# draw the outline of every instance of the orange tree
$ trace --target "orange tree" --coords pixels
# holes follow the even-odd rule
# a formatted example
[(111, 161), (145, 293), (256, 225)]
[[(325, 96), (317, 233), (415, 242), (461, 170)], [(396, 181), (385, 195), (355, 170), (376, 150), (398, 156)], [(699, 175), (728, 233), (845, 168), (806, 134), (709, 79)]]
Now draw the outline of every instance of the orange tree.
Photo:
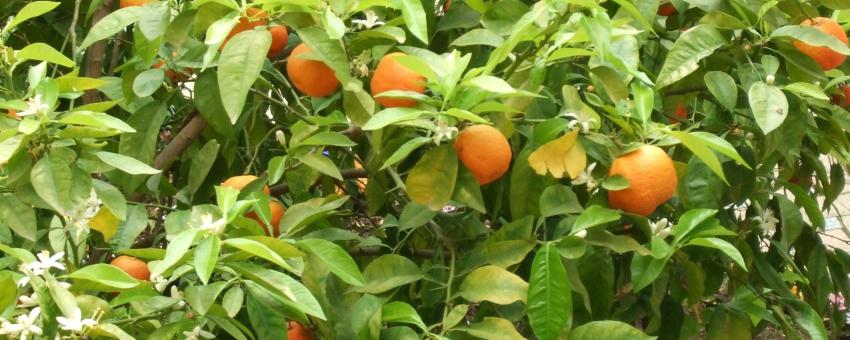
[(850, 22), (850, 1), (840, 0), (784, 1), (731, 0), (727, 1), (534, 1), (300, 0), (36, 1), (8, 0), (0, 3), (0, 202), (0, 338), (167, 338), (300, 339), (545, 339), (744, 338), (781, 333), (790, 338), (823, 339), (847, 336), (845, 299), (850, 291), (848, 252), (824, 246), (825, 216), (843, 190), (850, 149), (846, 54), (850, 54), (842, 24)]

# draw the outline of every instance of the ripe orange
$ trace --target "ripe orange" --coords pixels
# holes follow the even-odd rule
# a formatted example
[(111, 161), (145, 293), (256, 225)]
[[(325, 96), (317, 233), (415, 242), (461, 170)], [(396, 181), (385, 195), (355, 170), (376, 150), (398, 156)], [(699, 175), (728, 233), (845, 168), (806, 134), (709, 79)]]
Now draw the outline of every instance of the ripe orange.
[(657, 15), (664, 16), (669, 16), (673, 15), (677, 13), (677, 11), (674, 5), (673, 4), (668, 2), (660, 6), (657, 11)]
[(682, 104), (681, 103), (676, 106), (674, 115), (681, 120), (684, 120), (688, 118), (688, 111), (686, 107)]
[[(796, 39), (792, 44), (800, 51), (816, 61), (824, 71), (835, 69), (845, 61), (846, 56), (835, 51), (825, 46), (812, 46)], [(813, 26), (823, 32), (833, 36), (840, 40), (844, 45), (848, 45), (848, 37), (842, 27), (835, 21), (831, 19), (823, 17), (816, 17), (818, 18), (804, 20), (800, 25), (805, 26)]]
[(506, 138), (500, 131), (493, 127), (488, 125), (474, 125), (463, 129), (457, 138), (453, 146), (457, 153), (459, 158), (464, 165), (476, 178), (480, 185), (485, 185), (501, 177), (509, 168), (512, 156), (511, 148)]
[[(386, 55), (380, 60), (375, 70), (370, 83), (372, 96), (375, 96), (384, 92), (393, 90), (408, 91), (424, 93), (425, 89), (425, 77), (411, 70), (404, 66), (396, 60), (397, 57), (407, 55), (400, 52), (395, 52)], [(416, 105), (416, 101), (408, 99), (401, 99), (381, 97), (375, 100), (384, 107), (412, 107)]]
[(446, 0), (443, 5), (443, 13), (446, 13), (451, 8), (452, 0)]
[(287, 340), (309, 340), (312, 338), (309, 330), (305, 326), (300, 323), (296, 321), (288, 321), (287, 324), (288, 331), (287, 336)]
[[(269, 202), (270, 216), (271, 214), (270, 221), (272, 225), (273, 235), (268, 235), (268, 231), (266, 236), (279, 237), (279, 224), (286, 210), (284, 206), (280, 203), (271, 199)], [(252, 211), (245, 214), (245, 217), (255, 220), (258, 224), (266, 226), (255, 212)]]
[(287, 44), (288, 40), (288, 34), (287, 30), (285, 26), (276, 26), (269, 29), (272, 37), (272, 41), (267, 57), (271, 59), (275, 58), (283, 51)]
[(238, 22), (231, 30), (222, 43), (219, 49), (222, 50), (229, 40), (235, 35), (244, 31), (253, 29), (256, 27), (268, 25), (267, 17), (268, 19), (268, 13), (259, 9), (251, 7), (246, 10), (247, 17), (241, 17)]
[[(240, 190), (250, 183), (258, 179), (258, 176), (248, 175), (241, 175), (239, 176), (234, 176), (229, 178), (222, 183), (222, 187), (223, 186), (231, 187), (235, 189)], [(263, 187), (263, 192), (268, 195), (270, 195), (270, 189), (267, 185)]]
[(339, 88), (340, 84), (333, 70), (321, 61), (301, 58), (297, 56), (310, 52), (309, 46), (301, 42), (292, 52), (287, 62), (286, 72), (294, 87), (304, 94), (315, 97), (323, 97), (331, 94)]
[(150, 272), (145, 262), (134, 257), (123, 255), (112, 260), (110, 264), (117, 267), (121, 269), (136, 279), (146, 281), (150, 279)]
[(119, 5), (120, 8), (124, 8), (132, 6), (141, 6), (152, 0), (120, 0)]
[(17, 111), (13, 109), (8, 109), (6, 115), (8, 117), (12, 119), (20, 120), (22, 118), (17, 116)]
[(626, 189), (608, 192), (608, 198), (610, 207), (632, 213), (648, 216), (654, 212), (657, 207), (671, 198), (676, 190), (677, 181), (676, 172), (672, 160), (663, 150), (655, 146), (645, 145), (633, 151), (623, 155), (615, 159), (610, 169), (609, 176), (620, 175), (627, 179), (630, 186)]

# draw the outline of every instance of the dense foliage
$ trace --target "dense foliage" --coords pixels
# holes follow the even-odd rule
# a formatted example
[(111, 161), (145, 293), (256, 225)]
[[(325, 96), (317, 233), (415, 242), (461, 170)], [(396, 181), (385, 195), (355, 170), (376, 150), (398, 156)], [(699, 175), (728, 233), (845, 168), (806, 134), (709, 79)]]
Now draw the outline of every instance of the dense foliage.
[(656, 0), (491, 0), (435, 1), (427, 0), (91, 0), (33, 1), (5, 0), (0, 7), (0, 137), (0, 338), (191, 338), (280, 339), (289, 327), (288, 338), (355, 339), (610, 339), (677, 338), (748, 339), (767, 332), (793, 339), (822, 339), (846, 336), (849, 253), (824, 246), (825, 215), (845, 186), (845, 167), (850, 161), (849, 67), (843, 62), (850, 53), (842, 24), (850, 23), (849, 0)]

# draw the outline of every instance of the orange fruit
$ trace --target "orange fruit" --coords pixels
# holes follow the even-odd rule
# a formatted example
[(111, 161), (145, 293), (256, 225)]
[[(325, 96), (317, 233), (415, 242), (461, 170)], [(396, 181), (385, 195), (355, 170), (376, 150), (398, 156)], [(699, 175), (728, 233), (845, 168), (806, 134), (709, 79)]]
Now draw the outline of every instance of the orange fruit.
[(189, 76), (188, 75), (193, 71), (189, 68), (187, 68), (181, 73), (167, 67), (164, 60), (160, 60), (151, 66), (156, 69), (166, 67), (165, 72), (166, 77), (174, 83), (187, 80)]
[(512, 153), (509, 143), (503, 134), (494, 127), (487, 125), (474, 125), (463, 129), (458, 136), (453, 145), (461, 162), (476, 178), (480, 185), (485, 185), (499, 178), (506, 173), (510, 165)]
[(134, 6), (141, 6), (152, 0), (120, 0), (119, 5), (120, 8), (124, 8)]
[[(793, 44), (796, 48), (817, 62), (824, 71), (835, 69), (845, 61), (846, 56), (835, 51), (825, 46), (812, 46), (796, 39)], [(818, 18), (804, 20), (800, 25), (805, 26), (812, 26), (823, 32), (833, 36), (840, 40), (844, 45), (848, 45), (848, 38), (846, 33), (840, 25), (835, 21), (831, 19), (823, 17), (816, 17)]]
[(676, 106), (675, 110), (674, 115), (681, 120), (684, 120), (688, 118), (688, 111), (686, 107), (682, 104), (681, 103)]
[(323, 97), (332, 94), (339, 88), (340, 84), (333, 70), (321, 61), (301, 58), (297, 56), (311, 52), (307, 44), (301, 43), (292, 51), (288, 60), (286, 68), (287, 75), (291, 81), (293, 86), (306, 95), (316, 97)]
[(138, 280), (146, 281), (150, 279), (150, 272), (145, 262), (134, 257), (123, 255), (112, 260), (110, 264), (117, 267)]
[(447, 11), (451, 8), (452, 0), (446, 0), (443, 5), (443, 12), (449, 12)]
[(20, 120), (22, 118), (17, 116), (17, 111), (13, 109), (8, 109), (6, 115), (8, 117), (12, 119)]
[[(223, 186), (231, 187), (235, 189), (240, 190), (250, 183), (258, 179), (258, 176), (248, 175), (241, 175), (239, 176), (234, 176), (229, 178), (222, 183), (222, 187)], [(270, 189), (267, 185), (263, 187), (263, 192), (268, 195), (270, 195)]]
[(288, 40), (288, 34), (287, 30), (285, 26), (276, 26), (269, 29), (272, 37), (272, 41), (267, 57), (271, 59), (277, 57), (283, 51), (287, 44)]
[(650, 145), (644, 145), (629, 153), (622, 155), (614, 160), (609, 172), (609, 176), (621, 175), (628, 180), (630, 186), (626, 189), (608, 192), (608, 199), (611, 207), (631, 213), (648, 216), (654, 212), (657, 207), (671, 198), (676, 190), (677, 181), (676, 172), (671, 158), (661, 148)]
[(665, 3), (660, 6), (657, 11), (657, 15), (664, 16), (669, 16), (673, 15), (677, 13), (677, 11), (675, 7), (672, 3)]
[[(280, 203), (271, 199), (269, 202), (270, 216), (270, 221), (272, 225), (273, 235), (268, 235), (268, 231), (266, 236), (279, 237), (279, 224), (285, 212), (285, 207)], [(246, 212), (245, 217), (255, 220), (259, 224), (265, 226), (265, 225), (256, 213), (251, 211), (247, 213)]]
[[(394, 90), (424, 93), (425, 89), (425, 77), (411, 70), (404, 66), (396, 60), (397, 57), (407, 55), (400, 52), (395, 52), (386, 55), (380, 60), (373, 74), (370, 85), (372, 95), (375, 96), (384, 92)], [(412, 107), (416, 105), (416, 100), (380, 97), (375, 100), (384, 107)]]
[(219, 49), (222, 50), (227, 43), (232, 37), (241, 32), (253, 29), (260, 26), (264, 26), (268, 24), (267, 17), (268, 19), (268, 13), (259, 9), (251, 7), (246, 10), (247, 17), (241, 17), (238, 22), (231, 30), (222, 43)]
[(288, 331), (287, 336), (287, 340), (309, 340), (312, 338), (309, 329), (302, 324), (296, 321), (288, 321), (287, 324)]

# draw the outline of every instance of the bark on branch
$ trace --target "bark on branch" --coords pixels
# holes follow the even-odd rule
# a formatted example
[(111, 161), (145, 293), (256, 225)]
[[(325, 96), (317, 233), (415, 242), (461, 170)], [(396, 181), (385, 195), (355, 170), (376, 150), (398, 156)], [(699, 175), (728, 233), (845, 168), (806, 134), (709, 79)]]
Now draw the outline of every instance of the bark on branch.
[[(106, 52), (106, 41), (102, 40), (93, 44), (87, 48), (84, 69), (85, 76), (93, 78), (98, 78), (102, 76), (104, 59)], [(115, 4), (115, 0), (104, 0), (99, 7), (94, 13), (92, 17), (91, 24), (93, 25), (112, 12)], [(90, 90), (85, 92), (82, 98), (83, 105), (99, 101), (100, 96), (98, 90)]]
[(168, 169), (171, 165), (192, 143), (203, 131), (208, 125), (207, 120), (195, 110), (192, 117), (187, 124), (183, 127), (157, 156), (154, 161), (154, 168), (164, 171)]

